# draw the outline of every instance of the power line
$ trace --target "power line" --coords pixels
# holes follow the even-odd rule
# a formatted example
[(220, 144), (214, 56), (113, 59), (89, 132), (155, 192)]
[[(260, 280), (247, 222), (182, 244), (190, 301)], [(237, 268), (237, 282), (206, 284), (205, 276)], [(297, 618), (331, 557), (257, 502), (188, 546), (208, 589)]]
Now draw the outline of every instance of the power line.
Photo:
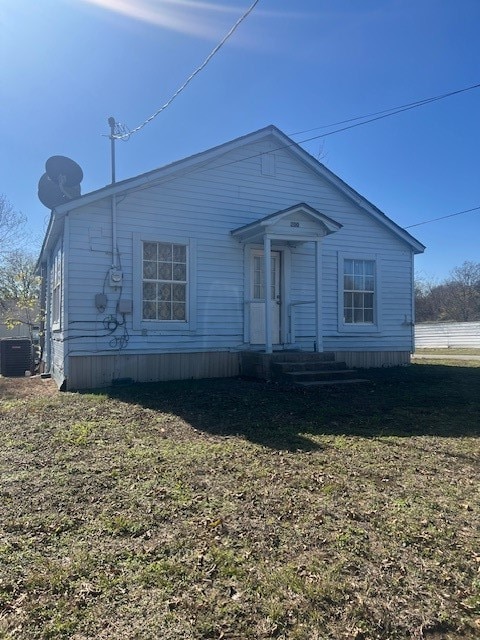
[[(358, 116), (334, 123), (288, 134), (292, 136), (338, 125), (347, 124), (347, 126), (275, 148), (273, 151), (278, 151), (289, 147), (298, 145), (335, 134), (410, 110), (456, 95), (469, 91), (480, 88), (480, 83), (449, 92), (369, 114)], [(134, 133), (140, 130), (167, 108), (173, 101), (202, 70), (253, 10), (260, 0), (255, 0), (243, 15), (237, 21), (216, 47), (212, 51), (205, 60), (187, 79), (165, 104), (136, 128), (126, 133), (120, 133), (113, 136), (117, 139), (127, 140)], [(473, 208), (406, 226), (402, 228), (407, 229), (439, 221), (474, 211), (480, 210), (480, 205)], [(218, 168), (234, 164), (240, 161), (262, 156), (265, 152), (260, 152), (250, 156), (235, 160), (216, 166)], [(355, 123), (348, 125), (351, 121)]]
[[(369, 114), (358, 116), (327, 125), (323, 125), (309, 129), (288, 134), (292, 136), (304, 134), (309, 132), (349, 123), (367, 118), (371, 119), (331, 132), (329, 132), (320, 137), (328, 136), (338, 132), (364, 124), (409, 110), (462, 93), (475, 89), (480, 88), (480, 83), (443, 94), (427, 98)], [(310, 138), (311, 141), (316, 138)]]
[(470, 212), (480, 210), (480, 206), (472, 208), (447, 215), (433, 219), (428, 220), (414, 224), (403, 227), (407, 229), (415, 227), (434, 222), (461, 215)]
[(244, 20), (245, 20), (258, 4), (259, 0), (255, 0), (252, 4), (236, 22), (224, 37), (214, 48), (200, 66), (196, 68), (193, 72), (173, 95), (169, 99), (169, 100), (153, 114), (143, 122), (135, 128), (131, 130), (126, 134), (117, 134), (113, 136), (117, 139), (126, 140), (133, 134), (139, 131), (166, 109), (174, 100), (188, 85), (207, 65), (219, 50), (233, 34)]
[[(270, 150), (270, 152), (279, 151), (294, 146), (298, 146), (304, 143), (332, 135), (397, 114), (426, 104), (444, 99), (451, 96), (475, 89), (480, 88), (480, 83), (433, 97), (421, 100), (391, 109), (369, 114), (372, 116), (377, 116), (364, 121), (311, 137), (285, 144)], [(234, 164), (243, 160), (247, 160), (262, 156), (266, 152), (259, 152), (249, 156), (239, 159), (232, 160), (221, 165), (216, 165), (217, 168)], [(297, 135), (322, 128), (327, 128), (335, 124), (325, 125), (311, 129), (289, 134), (290, 136)], [(365, 118), (370, 116), (360, 116), (335, 123), (342, 124)]]
[[(400, 228), (407, 229), (442, 220), (457, 216), (474, 211), (480, 210), (480, 205), (472, 208), (443, 216), (437, 218), (424, 221)], [(255, 159), (255, 158), (263, 156), (266, 152), (259, 152), (252, 155), (237, 159), (217, 165), (212, 168), (216, 169), (221, 168), (247, 160)], [(280, 146), (270, 150), (269, 153), (282, 150), (294, 146), (298, 146), (303, 142), (308, 141), (307, 139), (299, 142), (294, 142)], [(479, 85), (475, 85), (475, 87), (480, 87), (480, 83)], [(316, 139), (314, 138), (310, 138), (309, 140)]]
[[(248, 160), (250, 160), (261, 157), (267, 153), (271, 153), (276, 151), (280, 151), (291, 147), (298, 146), (303, 142), (314, 139), (316, 138), (308, 138), (310, 139), (297, 142), (293, 141), (289, 143), (271, 149), (267, 152), (263, 151), (247, 156), (246, 156), (229, 161), (214, 165), (214, 167), (187, 170), (183, 175), (188, 175), (196, 171), (209, 171), (209, 170), (222, 168)], [(442, 220), (461, 215), (470, 212), (480, 210), (480, 205), (472, 208), (443, 216), (437, 218), (424, 221), (403, 227), (400, 228), (407, 229)], [(141, 187), (146, 189), (149, 185)]]

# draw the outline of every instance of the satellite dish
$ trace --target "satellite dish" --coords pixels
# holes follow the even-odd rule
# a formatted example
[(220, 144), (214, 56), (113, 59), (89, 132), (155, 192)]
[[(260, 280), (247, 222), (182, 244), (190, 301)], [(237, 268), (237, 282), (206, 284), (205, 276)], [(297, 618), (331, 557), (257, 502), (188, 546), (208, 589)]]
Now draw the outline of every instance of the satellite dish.
[(38, 196), (40, 200), (47, 208), (52, 209), (80, 196), (81, 194), (80, 184), (83, 178), (83, 172), (80, 166), (71, 159), (64, 156), (52, 156), (47, 161), (45, 166), (46, 171), (39, 180), (38, 187)]
[(73, 187), (79, 185), (83, 179), (83, 172), (80, 166), (75, 162), (69, 158), (64, 156), (52, 156), (46, 161), (45, 168), (47, 176), (54, 182), (65, 187)]
[(54, 183), (45, 172), (40, 179), (38, 185), (38, 196), (43, 205), (50, 209), (52, 209), (67, 201), (67, 199), (58, 184)]

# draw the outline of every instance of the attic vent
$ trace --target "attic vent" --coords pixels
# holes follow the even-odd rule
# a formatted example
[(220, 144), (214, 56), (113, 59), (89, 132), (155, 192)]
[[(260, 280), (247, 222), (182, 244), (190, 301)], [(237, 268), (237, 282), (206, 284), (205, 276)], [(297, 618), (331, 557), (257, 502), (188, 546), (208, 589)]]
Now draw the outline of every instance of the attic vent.
[(261, 171), (262, 175), (267, 176), (275, 176), (275, 155), (272, 153), (265, 153), (267, 154), (262, 154), (261, 159)]

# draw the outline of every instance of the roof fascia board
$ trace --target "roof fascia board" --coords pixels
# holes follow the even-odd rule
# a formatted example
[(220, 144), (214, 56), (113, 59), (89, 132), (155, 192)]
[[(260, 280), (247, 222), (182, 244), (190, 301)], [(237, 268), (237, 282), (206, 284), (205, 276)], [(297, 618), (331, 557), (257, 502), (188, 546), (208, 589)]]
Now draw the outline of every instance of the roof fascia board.
[(343, 225), (323, 214), (305, 203), (300, 203), (298, 204), (283, 210), (270, 214), (259, 220), (247, 224), (231, 231), (231, 235), (235, 236), (256, 227), (267, 227), (275, 224), (284, 218), (297, 213), (301, 213), (309, 217), (316, 222), (327, 228), (335, 231), (340, 229)]
[(55, 219), (55, 211), (52, 210), (48, 225), (42, 245), (37, 262), (35, 266), (35, 273), (38, 275), (40, 271), (42, 263), (46, 261), (46, 253), (49, 246), (53, 230)]
[(422, 253), (426, 247), (422, 244), (347, 184), (343, 180), (314, 158), (297, 143), (272, 124), (264, 128), (209, 149), (140, 175), (102, 188), (58, 207), (56, 211), (59, 216), (63, 216), (67, 212), (92, 203), (98, 200), (122, 193), (158, 183), (165, 179), (170, 179), (183, 171), (197, 169), (203, 165), (207, 164), (220, 155), (233, 151), (247, 144), (253, 144), (270, 136), (274, 137), (281, 145), (277, 147), (265, 152), (266, 153), (287, 148), (316, 173), (320, 175), (342, 193), (347, 198), (366, 212), (413, 248), (416, 253)]
[[(299, 212), (307, 216), (317, 224), (322, 229), (324, 233), (318, 234), (313, 233), (300, 239), (306, 242), (305, 238), (311, 239), (314, 237), (328, 235), (341, 229), (343, 225), (322, 214), (304, 203), (300, 203), (287, 209), (267, 215), (263, 218), (233, 230), (230, 232), (232, 236), (238, 239), (242, 242), (266, 235), (285, 239), (285, 233), (276, 234), (276, 225), (282, 220)], [(297, 241), (300, 236), (295, 235), (290, 239)]]
[(101, 188), (59, 206), (52, 211), (47, 230), (42, 246), (36, 268), (40, 268), (42, 261), (46, 259), (44, 255), (49, 247), (56, 222), (69, 212), (82, 207), (112, 196), (167, 181), (188, 170), (196, 170), (209, 163), (220, 154), (228, 153), (243, 146), (247, 142), (253, 144), (278, 131), (272, 124), (257, 131), (224, 143), (212, 148), (145, 173)]
[(138, 176), (109, 185), (80, 197), (70, 202), (61, 205), (55, 209), (59, 215), (63, 215), (68, 211), (90, 204), (96, 201), (143, 187), (160, 183), (164, 180), (172, 179), (184, 171), (196, 170), (209, 163), (221, 154), (228, 153), (242, 147), (245, 143), (253, 144), (278, 131), (275, 126), (271, 125), (260, 130), (182, 159)]

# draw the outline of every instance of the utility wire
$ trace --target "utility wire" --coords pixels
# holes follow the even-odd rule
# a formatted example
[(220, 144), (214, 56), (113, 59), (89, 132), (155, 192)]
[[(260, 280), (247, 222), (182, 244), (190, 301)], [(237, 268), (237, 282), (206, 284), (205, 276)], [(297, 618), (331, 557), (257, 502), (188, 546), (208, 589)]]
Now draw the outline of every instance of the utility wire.
[[(296, 146), (345, 131), (366, 124), (406, 111), (458, 94), (475, 89), (480, 88), (480, 83), (433, 97), (418, 101), (394, 108), (370, 114), (375, 117), (331, 131), (288, 143), (269, 150), (270, 153)], [(263, 156), (266, 152), (261, 151), (254, 154), (220, 164), (215, 166), (215, 168), (220, 168), (246, 160), (248, 160)], [(299, 132), (287, 134), (291, 136), (333, 126), (336, 124), (330, 124)], [(370, 116), (360, 116), (335, 123), (338, 125), (362, 119)]]
[(169, 99), (168, 101), (153, 114), (143, 122), (135, 128), (131, 130), (126, 134), (114, 134), (113, 138), (124, 140), (128, 139), (133, 134), (139, 131), (149, 123), (167, 108), (168, 108), (173, 101), (206, 66), (219, 50), (233, 34), (244, 20), (245, 20), (258, 4), (259, 0), (255, 0), (252, 4), (236, 22), (220, 42), (215, 47), (200, 66), (196, 68), (193, 72), (173, 95)]
[[(212, 169), (217, 169), (229, 166), (246, 160), (250, 160), (261, 157), (266, 153), (270, 153), (283, 150), (291, 147), (298, 146), (303, 142), (315, 139), (323, 136), (316, 136), (307, 140), (303, 140), (299, 142), (293, 142), (276, 147), (266, 152), (262, 151), (248, 156), (246, 156), (229, 161), (214, 165), (214, 167), (206, 168), (201, 168), (200, 171), (208, 171)], [(421, 222), (406, 226), (400, 228), (407, 229), (423, 225), (475, 211), (480, 210), (480, 206), (472, 208)], [(199, 169), (191, 169), (182, 175), (184, 176)], [(148, 188), (148, 184), (142, 187), (142, 189)], [(343, 128), (338, 131), (344, 130)]]
[[(299, 141), (300, 144), (322, 138), (357, 127), (376, 121), (410, 110), (414, 109), (420, 106), (449, 97), (456, 94), (478, 88), (480, 88), (480, 83), (460, 90), (414, 103), (409, 106), (398, 107), (397, 109), (372, 118), (331, 131), (304, 139)], [(351, 119), (356, 121), (357, 118)]]
[[(346, 124), (367, 118), (374, 118), (353, 126), (358, 126), (381, 118), (375, 118), (377, 116), (387, 117), (408, 110), (455, 95), (475, 89), (480, 88), (480, 83), (457, 90), (416, 101), (395, 107), (372, 113), (347, 119), (327, 125), (323, 125), (309, 129), (295, 132), (290, 134), (291, 136), (300, 135), (306, 133), (339, 125)], [(336, 133), (336, 131), (326, 134)], [(346, 129), (341, 129), (338, 131), (342, 131)]]
[(433, 219), (428, 220), (414, 224), (403, 227), (407, 229), (415, 227), (434, 222), (461, 215), (470, 212), (480, 210), (480, 206), (478, 206), (473, 208), (461, 211), (440, 217)]
[[(299, 135), (320, 129), (344, 124), (349, 125), (344, 127), (275, 148), (273, 151), (277, 151), (325, 137), (385, 118), (456, 95), (469, 91), (480, 88), (480, 83), (478, 83), (461, 89), (442, 94), (362, 116), (355, 117), (334, 123), (296, 132), (288, 135)], [(129, 138), (131, 134), (137, 132), (167, 108), (205, 66), (258, 4), (259, 0), (255, 0), (246, 12), (241, 16), (222, 40), (212, 51), (202, 64), (194, 71), (184, 83), (162, 107), (139, 126), (125, 134), (116, 134), (115, 138), (124, 140)], [(403, 227), (407, 229), (454, 217), (474, 211), (480, 210), (480, 206)], [(242, 161), (262, 156), (265, 152), (260, 152), (253, 155), (218, 165), (214, 168), (219, 168)], [(356, 124), (347, 124), (352, 122)]]

